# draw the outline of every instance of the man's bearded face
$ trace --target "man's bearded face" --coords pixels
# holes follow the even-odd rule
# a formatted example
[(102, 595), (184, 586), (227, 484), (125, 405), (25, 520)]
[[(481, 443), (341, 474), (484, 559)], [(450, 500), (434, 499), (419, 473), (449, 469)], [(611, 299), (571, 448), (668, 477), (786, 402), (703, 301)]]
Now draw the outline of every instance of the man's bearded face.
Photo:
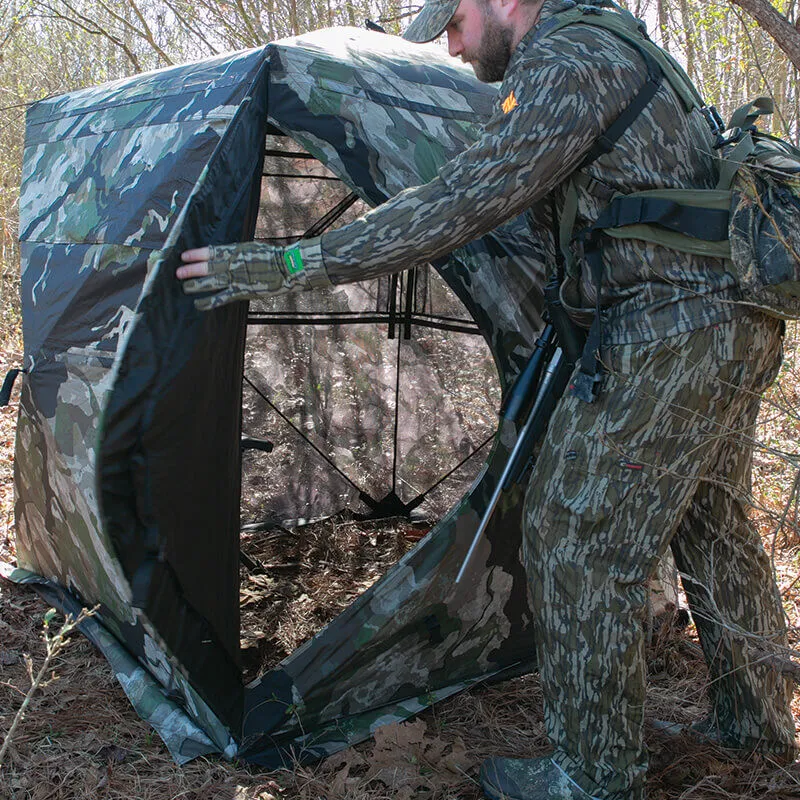
[(513, 49), (513, 35), (511, 27), (506, 26), (498, 17), (489, 0), (462, 0), (446, 29), (450, 54), (473, 66), (477, 78), (484, 82), (494, 82), (502, 79), (507, 68)]
[(472, 65), (477, 78), (483, 82), (493, 82), (502, 80), (508, 66), (513, 49), (512, 44), (512, 32), (498, 21), (487, 4), (482, 8), (483, 16), (483, 33), (474, 56), (468, 59)]

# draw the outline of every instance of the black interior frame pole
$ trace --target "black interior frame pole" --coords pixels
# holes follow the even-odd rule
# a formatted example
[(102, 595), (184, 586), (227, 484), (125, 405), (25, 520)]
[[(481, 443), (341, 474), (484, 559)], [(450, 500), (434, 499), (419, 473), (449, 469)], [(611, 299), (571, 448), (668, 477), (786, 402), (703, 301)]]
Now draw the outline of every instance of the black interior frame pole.
[(427, 489), (412, 500), (403, 505), (408, 513), (422, 504), (428, 495), (432, 492), (479, 452), (495, 438), (496, 431), (490, 435), (477, 447)]
[[(398, 441), (399, 433), (399, 395), (401, 368), (402, 343), (403, 337), (397, 335), (396, 373), (395, 386), (395, 406), (393, 436), (393, 453), (392, 476), (392, 492), (396, 497), (397, 481), (397, 470), (399, 443)], [(397, 283), (402, 303), (402, 296), (404, 284), (404, 277), (406, 273), (402, 273), (398, 275)]]

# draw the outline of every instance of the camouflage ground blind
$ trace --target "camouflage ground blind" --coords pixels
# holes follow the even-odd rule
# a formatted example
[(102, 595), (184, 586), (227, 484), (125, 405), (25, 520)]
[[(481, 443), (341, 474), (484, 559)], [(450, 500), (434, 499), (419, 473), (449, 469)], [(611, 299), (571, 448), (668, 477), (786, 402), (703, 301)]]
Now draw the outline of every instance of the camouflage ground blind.
[[(479, 455), (480, 472), (425, 538), (342, 614), (273, 670), (243, 686), (239, 648), (239, 552), (242, 419), (258, 427), (260, 401), (285, 414), (347, 478), (326, 463), (294, 468), (259, 452), (257, 473), (270, 484), (270, 514), (286, 518), (371, 502), (393, 494), (404, 505), (480, 445), (481, 427), (443, 413), (451, 399), (434, 400), (453, 380), (445, 373), (425, 384), (428, 339), (411, 337), (404, 370), (386, 373), (389, 355), (409, 326), (436, 337), (447, 320), (446, 361), (478, 363), (477, 329), (488, 344), (503, 389), (525, 363), (541, 319), (541, 260), (521, 218), (456, 252), (433, 270), (405, 274), (399, 283), (376, 282), (259, 306), (238, 303), (209, 314), (198, 312), (173, 277), (181, 250), (261, 236), (287, 240), (355, 195), (370, 206), (433, 176), (438, 166), (475, 140), (479, 123), (489, 115), (495, 92), (438, 49), (375, 33), (339, 28), (40, 101), (28, 111), (20, 211), (25, 358), (16, 458), (18, 580), (37, 583), (66, 609), (99, 603), (101, 611), (84, 630), (104, 651), (139, 714), (157, 729), (178, 761), (217, 750), (272, 767), (287, 757), (318, 758), (368, 736), (379, 725), (400, 720), (487, 676), (530, 669), (532, 633), (525, 574), (519, 560), (519, 489), (503, 498), (466, 578), (455, 586), (455, 577), (516, 433), (502, 427)], [(385, 461), (384, 420), (398, 406), (418, 421), (403, 423), (393, 471)], [(405, 390), (373, 419), (359, 381)], [(287, 166), (319, 176), (313, 191), (280, 178)], [(291, 456), (292, 443), (268, 426), (243, 432), (271, 438)], [(436, 448), (436, 463), (415, 487), (418, 466)], [(330, 319), (356, 313), (358, 325), (343, 332)], [(435, 447), (421, 419), (438, 420)], [(488, 381), (477, 366), (469, 380)], [(361, 379), (344, 378), (359, 366)]]

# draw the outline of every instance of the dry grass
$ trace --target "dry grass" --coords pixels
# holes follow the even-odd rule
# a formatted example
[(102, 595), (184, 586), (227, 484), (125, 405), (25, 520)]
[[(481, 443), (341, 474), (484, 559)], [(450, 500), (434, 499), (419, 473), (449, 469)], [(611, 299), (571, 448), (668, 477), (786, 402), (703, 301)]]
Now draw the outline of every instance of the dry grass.
[[(0, 773), (0, 800), (67, 800), (73, 798), (268, 800), (275, 798), (343, 800), (476, 800), (481, 796), (475, 779), (480, 761), (488, 755), (537, 755), (547, 752), (537, 677), (533, 676), (479, 688), (439, 704), (411, 722), (382, 729), (376, 739), (336, 755), (321, 764), (270, 773), (212, 758), (177, 767), (156, 735), (136, 717), (105, 661), (84, 638), (75, 635), (53, 662), (51, 671), (32, 699), (27, 716), (15, 734)], [(420, 533), (400, 522), (384, 527), (357, 526), (342, 518), (324, 524), (332, 528), (292, 533), (251, 533), (243, 539), (243, 549), (260, 563), (297, 564), (287, 569), (296, 588), (288, 594), (276, 585), (271, 590), (277, 610), (274, 624), (263, 621), (264, 593), (247, 589), (264, 582), (254, 561), (243, 573), (244, 645), (252, 651), (251, 670), (264, 667), (265, 641), (287, 653), (372, 582)], [(650, 800), (787, 800), (800, 797), (800, 763), (786, 769), (759, 757), (742, 758), (683, 736), (671, 737), (648, 725), (646, 736), (651, 755), (648, 789)], [(688, 723), (704, 714), (707, 672), (692, 632), (666, 620), (657, 630), (648, 653), (649, 684), (647, 717)], [(0, 582), (0, 733), (5, 734), (30, 685), (29, 656), (35, 671), (46, 657), (41, 624), (48, 607), (32, 592)], [(774, 531), (775, 518), (780, 518), (791, 471), (784, 463), (758, 456), (755, 483), (760, 497), (758, 522), (767, 542), (776, 544), (776, 569), (795, 636), (800, 622), (800, 544), (791, 530)], [(0, 558), (13, 561), (12, 470), (15, 408), (0, 409)], [(772, 447), (787, 449), (796, 441), (795, 418), (767, 414), (760, 433)], [(780, 404), (793, 403), (795, 356), (793, 345), (788, 354)], [(320, 588), (307, 564), (326, 560), (333, 583), (320, 603)], [(11, 367), (20, 357), (18, 336), (11, 335), (1, 345), (3, 368)], [(293, 627), (277, 625), (280, 616), (294, 618)], [(800, 692), (795, 697), (795, 717), (800, 725)]]
[(429, 525), (415, 525), (403, 519), (361, 522), (340, 515), (291, 530), (279, 527), (245, 532), (241, 538), (242, 555), (240, 600), (241, 612), (241, 642), (245, 680), (249, 681), (268, 668), (275, 666), (336, 616), (376, 581), (429, 530)]

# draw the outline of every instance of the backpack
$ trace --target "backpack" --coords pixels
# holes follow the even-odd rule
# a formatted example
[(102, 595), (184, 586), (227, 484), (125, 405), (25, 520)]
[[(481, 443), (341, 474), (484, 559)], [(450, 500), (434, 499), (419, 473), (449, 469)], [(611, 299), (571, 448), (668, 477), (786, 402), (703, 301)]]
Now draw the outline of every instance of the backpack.
[(704, 114), (715, 137), (719, 164), (719, 180), (715, 189), (678, 189), (648, 190), (615, 196), (592, 225), (576, 234), (583, 244), (585, 260), (596, 286), (597, 304), (581, 360), (581, 370), (573, 383), (572, 392), (589, 403), (594, 399), (602, 376), (597, 359), (601, 342), (600, 284), (602, 277), (602, 245), (604, 237), (640, 239), (684, 252), (730, 259), (739, 283), (743, 302), (781, 319), (800, 319), (800, 150), (789, 143), (756, 129), (757, 118), (774, 111), (771, 98), (758, 98), (737, 110), (726, 127), (713, 106), (707, 106), (678, 62), (648, 39), (643, 22), (607, 0), (597, 5), (576, 5), (542, 23), (540, 37), (572, 24), (588, 24), (607, 29), (636, 48), (644, 60), (649, 74), (640, 90), (590, 150), (569, 181), (565, 205), (558, 226), (559, 262), (564, 265), (567, 281), (580, 273), (570, 252), (577, 210), (577, 186), (588, 179), (579, 171), (610, 149), (645, 107), (665, 77), (681, 99), (687, 113), (696, 108)]
[(759, 98), (736, 111), (729, 126), (733, 132), (723, 147), (724, 168), (731, 167), (734, 173), (730, 183), (731, 201), (728, 233), (731, 259), (734, 265), (745, 302), (753, 305), (772, 315), (787, 319), (800, 319), (800, 150), (785, 141), (757, 130), (753, 125), (758, 116), (773, 111), (771, 98)]

